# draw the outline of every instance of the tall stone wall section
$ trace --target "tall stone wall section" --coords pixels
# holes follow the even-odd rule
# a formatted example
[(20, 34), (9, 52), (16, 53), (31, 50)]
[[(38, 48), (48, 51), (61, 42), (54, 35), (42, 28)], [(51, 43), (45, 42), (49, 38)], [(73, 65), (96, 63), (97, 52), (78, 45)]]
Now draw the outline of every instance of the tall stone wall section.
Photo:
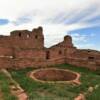
[(78, 49), (73, 45), (71, 36), (65, 36), (63, 41), (49, 48), (45, 48), (44, 45), (44, 40), (43, 31), (42, 27), (38, 27), (38, 28), (31, 30), (33, 31), (24, 30), (20, 30), (12, 31), (10, 34), (10, 36), (0, 36), (0, 69), (3, 68), (14, 68), (19, 69), (17, 68), (35, 67), (45, 67), (53, 65), (66, 63), (74, 65), (80, 67), (85, 67), (94, 70), (99, 70), (100, 68), (100, 52), (92, 50), (82, 50)]

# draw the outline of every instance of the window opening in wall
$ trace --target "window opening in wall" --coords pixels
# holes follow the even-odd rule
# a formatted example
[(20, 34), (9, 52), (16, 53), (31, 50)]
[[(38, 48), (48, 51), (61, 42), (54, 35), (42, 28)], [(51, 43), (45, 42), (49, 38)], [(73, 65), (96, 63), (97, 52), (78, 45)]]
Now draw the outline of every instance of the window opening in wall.
[(88, 52), (92, 52), (90, 51), (88, 50)]
[(94, 60), (94, 57), (88, 57), (89, 60)]
[(19, 37), (21, 37), (21, 33), (19, 33)]
[(50, 59), (50, 52), (48, 51), (46, 51), (46, 59)]
[(63, 54), (62, 53), (61, 49), (59, 52), (59, 55)]
[(39, 38), (37, 37), (39, 36), (35, 35), (35, 39)]

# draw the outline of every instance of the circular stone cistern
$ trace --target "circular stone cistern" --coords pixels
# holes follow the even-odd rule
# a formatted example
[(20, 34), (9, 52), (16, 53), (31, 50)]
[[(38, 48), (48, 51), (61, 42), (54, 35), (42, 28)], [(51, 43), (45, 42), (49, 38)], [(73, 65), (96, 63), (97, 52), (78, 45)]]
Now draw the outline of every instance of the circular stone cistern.
[(30, 73), (30, 77), (35, 80), (43, 83), (47, 82), (52, 83), (56, 82), (61, 83), (65, 83), (68, 82), (66, 83), (70, 82), (78, 84), (80, 84), (79, 77), (80, 79), (80, 74), (79, 73), (64, 69), (52, 68), (45, 68), (43, 69), (39, 69), (35, 70)]

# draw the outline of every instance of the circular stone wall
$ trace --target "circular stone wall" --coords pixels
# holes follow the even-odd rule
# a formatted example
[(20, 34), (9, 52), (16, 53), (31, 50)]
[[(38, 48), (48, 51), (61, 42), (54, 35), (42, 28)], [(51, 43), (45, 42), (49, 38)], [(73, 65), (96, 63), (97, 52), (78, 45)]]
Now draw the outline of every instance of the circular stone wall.
[(36, 70), (31, 73), (31, 77), (36, 80), (41, 81), (43, 81), (48, 82), (46, 81), (52, 82), (56, 82), (54, 81), (59, 82), (57, 81), (63, 82), (67, 81), (71, 81), (75, 80), (73, 81), (79, 80), (79, 75), (77, 73), (67, 70), (62, 69), (50, 68), (44, 68), (46, 69), (42, 69)]

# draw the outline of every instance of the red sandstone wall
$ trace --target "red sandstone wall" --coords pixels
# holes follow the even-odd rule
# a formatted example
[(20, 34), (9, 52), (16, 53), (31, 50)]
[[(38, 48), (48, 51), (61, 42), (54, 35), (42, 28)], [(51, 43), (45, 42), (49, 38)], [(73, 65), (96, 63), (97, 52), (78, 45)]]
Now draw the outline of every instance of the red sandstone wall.
[(3, 47), (11, 47), (11, 45), (10, 42), (11, 44), (10, 37), (9, 36), (0, 36), (0, 46)]
[(87, 60), (82, 59), (78, 58), (80, 59), (74, 58), (69, 58), (71, 59), (66, 59), (66, 62), (70, 64), (74, 65), (78, 67), (83, 67), (88, 68), (92, 70), (96, 70), (97, 68), (95, 62), (90, 62)]
[(6, 58), (0, 58), (0, 69), (3, 68), (12, 68), (13, 67), (12, 64), (12, 59)]
[[(100, 56), (99, 57), (99, 52), (84, 50), (79, 50), (75, 49), (77, 50), (73, 52), (72, 56), (68, 56), (70, 57), (66, 58), (66, 62), (70, 64), (75, 65), (80, 67), (84, 67), (88, 68), (92, 70), (95, 70), (100, 69), (98, 61), (98, 59)], [(91, 59), (91, 57), (92, 57), (92, 58)]]
[(43, 43), (41, 39), (37, 38), (39, 39), (35, 39), (31, 37), (27, 38), (28, 37), (22, 38), (24, 37), (20, 38), (22, 37), (14, 37), (10, 39), (12, 40), (10, 41), (14, 41), (10, 44), (14, 47), (16, 48), (20, 47), (18, 48), (27, 48), (25, 49), (30, 48), (43, 48), (43, 44), (41, 43)]
[[(57, 44), (48, 49), (44, 48), (44, 42), (43, 29), (40, 27), (36, 29), (31, 30), (33, 31), (31, 32), (26, 30), (16, 31), (11, 32), (11, 35), (9, 36), (0, 36), (0, 68), (17, 68), (34, 67), (43, 67), (58, 64), (67, 63), (75, 65), (81, 67), (85, 67), (93, 70), (100, 69), (100, 52), (95, 51), (91, 50), (79, 50), (74, 47), (73, 46), (72, 39), (70, 36), (66, 36), (64, 37), (64, 41)], [(89, 59), (92, 57), (94, 59)], [(49, 51), (49, 55), (47, 54)]]
[(44, 60), (45, 58), (45, 53), (44, 49), (17, 49), (15, 52), (15, 57), (18, 58), (27, 58), (37, 60)]
[(36, 29), (31, 32), (26, 30), (20, 30), (11, 32), (11, 35), (9, 36), (0, 36), (0, 46), (7, 47), (12, 47), (19, 48), (17, 47), (22, 48), (44, 48), (44, 40), (43, 31), (41, 27), (40, 27)]
[(65, 52), (63, 48), (62, 49), (58, 47), (54, 47), (56, 48), (52, 48), (46, 51), (50, 51), (49, 52), (50, 57), (49, 58), (53, 60), (54, 59), (58, 59), (56, 58), (60, 59), (58, 58), (64, 58), (65, 56), (64, 52), (65, 54)]
[(36, 68), (41, 67), (46, 67), (52, 65), (60, 64), (64, 63), (65, 60), (63, 59), (47, 60), (42, 61), (44, 60), (41, 61), (35, 61), (34, 59), (24, 58), (19, 58), (21, 59), (16, 59), (12, 62), (15, 62), (13, 64), (14, 68), (18, 69), (21, 68), (32, 67)]
[(0, 57), (7, 56), (12, 56), (12, 49), (7, 47), (0, 47)]
[[(32, 32), (25, 30), (15, 31), (11, 32), (11, 35), (9, 36), (0, 36), (0, 68), (8, 68), (12, 66), (13, 68), (15, 64), (18, 68), (20, 64), (20, 68), (22, 63), (22, 68), (23, 66), (23, 65), (27, 67), (28, 65), (32, 66), (37, 60), (40, 61), (45, 59), (45, 51), (43, 50), (44, 46), (44, 42), (43, 31), (41, 27), (38, 28), (33, 30), (32, 31)], [(23, 60), (21, 59), (24, 58), (25, 60)], [(27, 58), (29, 59), (27, 60), (26, 60)], [(21, 61), (21, 65), (20, 63)]]
[[(72, 42), (72, 38), (69, 36), (65, 36), (64, 39), (65, 40), (61, 42), (56, 45), (55, 45), (48, 49), (50, 50), (47, 51), (50, 51), (50, 58), (52, 59), (56, 59), (59, 58), (57, 59), (61, 58), (64, 59), (72, 54), (72, 53), (74, 49)], [(75, 47), (75, 49), (76, 49), (76, 48)]]

